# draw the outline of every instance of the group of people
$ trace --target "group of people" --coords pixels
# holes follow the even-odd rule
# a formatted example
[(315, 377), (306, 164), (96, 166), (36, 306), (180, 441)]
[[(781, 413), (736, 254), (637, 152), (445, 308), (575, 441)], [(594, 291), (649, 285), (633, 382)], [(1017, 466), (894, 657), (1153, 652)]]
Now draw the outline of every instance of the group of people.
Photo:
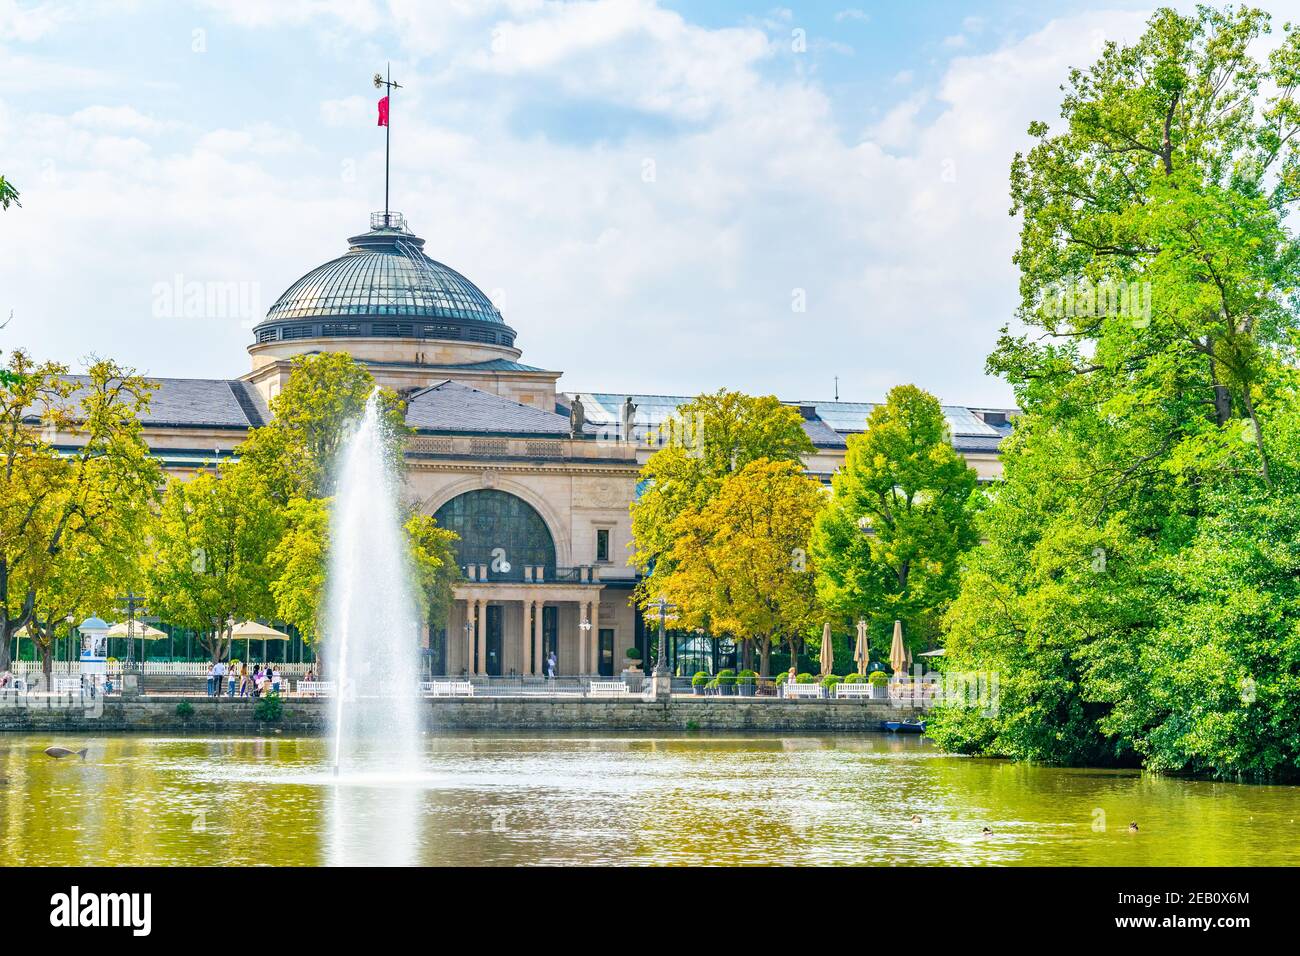
[(253, 666), (251, 672), (247, 663), (217, 661), (213, 664), (208, 675), (208, 696), (221, 696), (225, 687), (225, 696), (234, 697), (259, 697), (281, 692), (282, 680), (281, 672), (269, 662), (264, 669), (260, 664)]

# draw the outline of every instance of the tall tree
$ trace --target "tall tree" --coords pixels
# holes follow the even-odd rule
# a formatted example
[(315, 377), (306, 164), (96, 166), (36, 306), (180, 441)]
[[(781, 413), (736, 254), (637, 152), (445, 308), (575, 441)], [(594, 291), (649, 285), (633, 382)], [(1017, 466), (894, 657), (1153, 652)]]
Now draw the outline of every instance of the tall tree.
[(689, 511), (678, 517), (674, 531), (673, 571), (663, 582), (665, 594), (680, 607), (682, 625), (733, 637), (743, 647), (746, 668), (751, 667), (754, 647), (760, 652), (760, 674), (769, 677), (771, 648), (783, 637), (789, 641), (793, 659), (796, 637), (813, 623), (817, 606), (814, 567), (807, 554), (815, 516), (826, 500), (820, 484), (804, 476), (798, 463), (758, 459), (723, 480), (716, 494), (701, 511)]
[(846, 620), (861, 618), (881, 623), (876, 630), (883, 635), (894, 620), (903, 620), (908, 642), (919, 646), (938, 635), (938, 618), (956, 593), (960, 557), (978, 541), (972, 514), (972, 496), (978, 483), (976, 474), (952, 447), (950, 433), (939, 400), (913, 385), (892, 388), (885, 403), (872, 408), (865, 433), (849, 436), (845, 464), (832, 478), (832, 497), (828, 506), (818, 517), (811, 544), (818, 566), (818, 595), (827, 608)]
[[(1296, 772), (1300, 734), (1282, 706), (1216, 718), (1194, 698), (1224, 703), (1229, 647), (1255, 663), (1257, 684), (1281, 689), (1295, 682), (1296, 660), (1281, 635), (1295, 608), (1285, 586), (1288, 524), (1261, 502), (1293, 500), (1295, 387), (1297, 248), (1284, 217), (1300, 195), (1300, 166), (1293, 146), (1299, 126), (1300, 35), (1287, 27), (1265, 62), (1254, 55), (1270, 19), (1258, 9), (1201, 7), (1188, 16), (1161, 8), (1132, 46), (1108, 45), (1097, 63), (1068, 77), (1059, 132), (1035, 122), (1036, 146), (1011, 166), (1012, 211), (1024, 214), (1019, 251), (1024, 334), (1005, 332), (988, 366), (1011, 380), (1025, 414), (1004, 451), (1005, 478), (980, 521), (988, 545), (973, 553), (948, 621), (948, 666), (1001, 674), (1001, 700), (995, 716), (944, 708), (929, 726), (951, 748), (1062, 762), (1129, 763), (1226, 775)], [(1277, 615), (1251, 618), (1243, 601), (1214, 609), (1223, 596), (1206, 580), (1208, 553)], [(1226, 744), (1225, 731), (1246, 726), (1245, 713), (1271, 728), (1269, 740), (1247, 757)], [(1223, 626), (1211, 656), (1187, 638)], [(1253, 648), (1244, 634), (1258, 626)]]
[[(377, 386), (369, 370), (345, 352), (294, 356), (291, 373), (282, 391), (269, 403), (273, 418), (266, 426), (254, 430), (240, 448), (241, 458), (249, 461), (275, 499), (284, 505), (293, 497), (312, 498), (329, 497), (333, 490), (333, 472), (336, 456), (362, 415), (368, 397)], [(393, 391), (381, 389), (386, 429), (394, 465), (401, 466), (404, 443), (411, 430), (405, 425), (403, 404)]]
[[(154, 496), (162, 474), (141, 435), (138, 415), (147, 405), (151, 386), (131, 371), (106, 360), (94, 360), (84, 378), (69, 378), (66, 367), (53, 363), (36, 364), (21, 349), (10, 356), (10, 379), (0, 384), (0, 670), (9, 667), (12, 635), (31, 621), (40, 591), (48, 586), (69, 553), (104, 535), (112, 524), (140, 514)], [(61, 432), (72, 447), (64, 450), (55, 447), (54, 440)]]
[(144, 535), (150, 523), (150, 506), (154, 498), (150, 495), (122, 503), (122, 507), (109, 515), (92, 531), (79, 536), (74, 547), (65, 548), (37, 590), (28, 631), (41, 656), (47, 687), (52, 671), (55, 640), (61, 628), (71, 629), (66, 619), (80, 620), (91, 614), (109, 616), (117, 594), (137, 586), (146, 543)]
[[(294, 498), (286, 509), (287, 529), (269, 556), (270, 588), (279, 618), (295, 626), (306, 643), (319, 646), (328, 567), (330, 500)], [(460, 575), (454, 550), (455, 533), (439, 527), (431, 515), (411, 514), (404, 524), (414, 596), (421, 619), (436, 627), (446, 623), (453, 598), (453, 588)]]
[(631, 561), (645, 576), (638, 585), (637, 596), (644, 606), (657, 597), (663, 580), (672, 571), (676, 520), (685, 513), (701, 511), (715, 497), (725, 477), (760, 459), (796, 462), (816, 449), (802, 427), (799, 411), (770, 396), (758, 397), (723, 390), (701, 396), (679, 407), (672, 421), (661, 428), (662, 445), (644, 464), (640, 478), (646, 489), (631, 506), (634, 552)]
[(188, 481), (177, 478), (170, 479), (150, 535), (152, 551), (145, 570), (148, 607), (172, 623), (197, 631), (214, 661), (229, 654), (232, 625), (246, 619), (273, 617), (275, 605), (270, 588), (272, 576), (268, 557), (284, 530), (284, 517), (251, 467), (243, 462), (222, 464), (216, 472), (204, 471)]

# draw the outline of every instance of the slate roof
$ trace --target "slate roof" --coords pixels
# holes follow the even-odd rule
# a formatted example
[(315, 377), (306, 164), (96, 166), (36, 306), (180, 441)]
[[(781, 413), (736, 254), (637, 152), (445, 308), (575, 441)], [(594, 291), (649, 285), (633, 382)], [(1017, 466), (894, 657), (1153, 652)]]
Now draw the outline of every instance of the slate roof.
[(436, 432), (568, 436), (570, 422), (566, 416), (519, 403), (451, 380), (413, 392), (407, 400), (406, 424), (419, 430)]
[[(846, 436), (865, 431), (868, 416), (875, 405), (868, 403), (806, 400), (788, 403), (804, 412), (803, 427), (816, 448), (839, 449), (847, 447)], [(984, 421), (985, 412), (993, 412), (1009, 418), (1019, 413), (1014, 409), (992, 409), (944, 405), (943, 411), (953, 434), (953, 446), (960, 451), (996, 451), (1002, 439), (1011, 433), (1012, 424), (994, 425)], [(615, 393), (565, 393), (557, 396), (557, 410), (566, 416), (575, 396), (582, 400), (585, 413), (585, 432), (594, 433), (604, 426), (618, 425), (621, 406), (627, 395)], [(636, 420), (638, 437), (643, 429), (653, 429), (673, 415), (679, 406), (693, 400), (690, 396), (631, 394), (632, 401), (637, 405)]]
[[(238, 380), (161, 378), (146, 376), (147, 380), (155, 385), (148, 409), (140, 418), (146, 427), (199, 427), (244, 429), (263, 426), (269, 418), (269, 412), (259, 393), (250, 384)], [(67, 378), (82, 388), (88, 383), (87, 377), (74, 375)], [(75, 403), (80, 389), (72, 395)]]
[[(407, 400), (407, 424), (420, 431), (465, 434), (568, 436), (569, 413), (574, 397), (582, 397), (585, 414), (584, 435), (592, 436), (617, 425), (619, 410), (625, 396), (617, 393), (558, 393), (554, 411), (525, 405), (449, 379), (412, 393)], [(149, 378), (157, 387), (142, 423), (151, 427), (194, 427), (244, 429), (263, 426), (271, 416), (257, 389), (242, 380)], [(871, 404), (861, 403), (804, 401), (791, 404), (804, 409), (803, 428), (817, 449), (845, 449), (847, 436), (864, 430)], [(1018, 410), (943, 406), (954, 435), (953, 446), (962, 452), (996, 452), (1004, 438), (1012, 432), (1011, 420)], [(635, 395), (638, 426), (654, 427), (665, 422), (690, 396)], [(441, 366), (448, 369), (541, 370), (501, 358), (483, 362)], [(86, 382), (85, 376), (69, 376), (73, 382)]]

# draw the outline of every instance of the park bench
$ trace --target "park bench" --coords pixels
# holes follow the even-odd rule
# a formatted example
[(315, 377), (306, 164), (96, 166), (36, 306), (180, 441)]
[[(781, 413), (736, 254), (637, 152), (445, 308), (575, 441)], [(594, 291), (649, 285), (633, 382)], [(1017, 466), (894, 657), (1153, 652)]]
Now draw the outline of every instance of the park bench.
[(870, 698), (872, 695), (872, 686), (866, 682), (859, 683), (841, 683), (837, 684), (835, 694), (836, 698)]
[(594, 697), (619, 697), (628, 695), (628, 684), (624, 681), (593, 681), (589, 683), (588, 695)]
[(427, 682), (431, 685), (429, 691), (434, 697), (453, 697), (464, 696), (473, 697), (475, 693), (473, 683), (469, 681), (462, 681), (449, 680)]
[(331, 696), (335, 690), (335, 681), (298, 681), (295, 685), (295, 690), (298, 695), (305, 697), (320, 697)]
[(784, 698), (821, 698), (823, 689), (820, 684), (812, 683), (792, 683), (788, 682), (782, 685)]

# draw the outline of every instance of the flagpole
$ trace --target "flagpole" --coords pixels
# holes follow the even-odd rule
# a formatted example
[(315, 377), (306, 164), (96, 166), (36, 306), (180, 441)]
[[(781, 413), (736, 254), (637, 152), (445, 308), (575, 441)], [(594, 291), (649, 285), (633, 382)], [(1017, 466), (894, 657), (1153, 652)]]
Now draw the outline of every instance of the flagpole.
[(381, 113), (380, 118), (385, 128), (385, 195), (384, 228), (388, 228), (391, 224), (389, 206), (391, 123), (391, 97), (394, 90), (400, 87), (399, 83), (392, 81), (391, 76), (391, 60), (387, 66), (387, 77), (376, 72), (373, 79), (375, 88), (383, 88), (385, 92), (384, 98), (380, 101)]
[(385, 167), (385, 215), (384, 220), (385, 228), (389, 227), (389, 160), (390, 150), (392, 106), (391, 97), (392, 93), (391, 70), (391, 62), (388, 62), (387, 70), (386, 95), (389, 101), (387, 122), (385, 126), (386, 134)]

